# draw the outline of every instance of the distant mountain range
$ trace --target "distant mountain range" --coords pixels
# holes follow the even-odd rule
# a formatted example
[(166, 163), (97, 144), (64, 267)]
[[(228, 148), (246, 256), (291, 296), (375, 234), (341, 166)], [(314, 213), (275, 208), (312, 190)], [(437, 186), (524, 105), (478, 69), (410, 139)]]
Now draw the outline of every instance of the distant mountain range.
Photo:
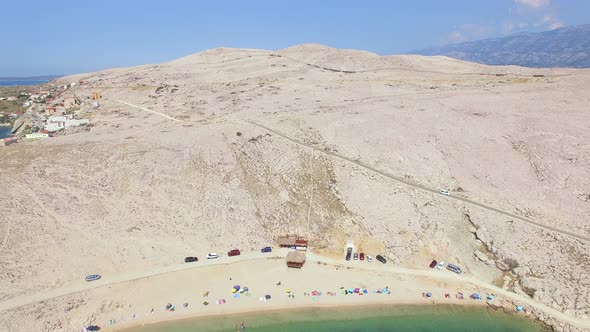
[(590, 68), (590, 24), (559, 28), (554, 30), (537, 33), (521, 33), (499, 38), (487, 39), (429, 48), (410, 52), (414, 54), (427, 55), (443, 55), (458, 59), (492, 65), (517, 65), (527, 67), (559, 67)]

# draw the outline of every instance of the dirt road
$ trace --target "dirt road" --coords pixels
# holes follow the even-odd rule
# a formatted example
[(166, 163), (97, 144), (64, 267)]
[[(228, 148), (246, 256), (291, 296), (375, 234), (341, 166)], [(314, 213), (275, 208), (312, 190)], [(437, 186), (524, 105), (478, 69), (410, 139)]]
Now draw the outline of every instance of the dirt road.
[[(512, 299), (516, 304), (535, 308), (555, 318), (579, 328), (590, 328), (590, 321), (572, 316), (551, 308), (532, 299), (503, 289), (463, 274), (459, 275), (449, 271), (432, 269), (418, 270), (393, 266), (389, 264), (382, 264), (376, 261), (372, 263), (360, 263), (356, 261), (347, 261), (320, 256), (308, 251), (306, 261), (311, 264), (320, 262), (335, 266), (344, 266), (354, 270), (393, 276), (402, 274), (413, 277), (425, 277), (433, 281), (452, 281), (472, 285), (491, 293)], [(137, 272), (111, 277), (105, 276), (101, 280), (93, 282), (80, 282), (69, 286), (20, 297), (0, 302), (0, 312), (39, 302), (74, 294), (101, 287), (153, 277), (160, 275), (184, 270), (209, 267), (214, 265), (231, 264), (240, 262), (249, 261), (252, 265), (269, 257), (275, 258), (284, 258), (289, 251), (288, 249), (279, 249), (269, 255), (258, 252), (244, 253), (240, 256), (230, 257), (221, 257), (216, 260), (204, 260), (194, 263), (182, 264), (163, 267), (150, 271)]]
[[(385, 172), (377, 169), (373, 167), (350, 158), (331, 151), (326, 150), (322, 147), (309, 144), (299, 141), (271, 128), (265, 126), (251, 121), (245, 122), (258, 127), (277, 135), (295, 144), (343, 160), (387, 178), (398, 182), (433, 194), (440, 195), (439, 189), (429, 188), (422, 185)], [(503, 210), (463, 197), (455, 195), (444, 195), (443, 197), (457, 200), (497, 213), (513, 218), (544, 229), (550, 231), (570, 236), (580, 240), (590, 242), (590, 237), (570, 231), (553, 227), (515, 214), (511, 212)]]

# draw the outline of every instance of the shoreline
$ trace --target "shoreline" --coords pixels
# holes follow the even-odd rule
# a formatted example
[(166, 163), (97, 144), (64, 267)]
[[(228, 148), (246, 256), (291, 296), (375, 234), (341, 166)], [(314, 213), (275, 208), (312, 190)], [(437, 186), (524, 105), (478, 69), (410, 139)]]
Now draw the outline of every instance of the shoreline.
[[(476, 300), (468, 298), (471, 293), (478, 293), (485, 297), (489, 292), (477, 286), (454, 280), (430, 280), (424, 277), (386, 273), (319, 264), (311, 264), (300, 270), (289, 269), (271, 260), (261, 260), (214, 266), (204, 269), (190, 269), (176, 272), (174, 276), (164, 275), (136, 281), (132, 289), (124, 290), (125, 284), (113, 286), (109, 293), (127, 292), (128, 296), (120, 295), (114, 298), (101, 293), (106, 290), (97, 290), (97, 297), (120, 303), (117, 309), (101, 313), (95, 321), (107, 331), (134, 331), (135, 327), (170, 323), (174, 321), (207, 320), (228, 316), (237, 317), (250, 314), (267, 314), (318, 309), (343, 310), (353, 308), (366, 309), (382, 307), (395, 308), (443, 307), (484, 308), (499, 312), (505, 311), (491, 305), (485, 300)], [(244, 295), (234, 298), (230, 290), (235, 284), (249, 287), (251, 296)], [(369, 290), (363, 297), (356, 293), (344, 295), (341, 287), (348, 288), (360, 287)], [(539, 321), (528, 311), (519, 315), (533, 322)], [(166, 302), (174, 305), (176, 310), (172, 312), (164, 309)], [(268, 293), (273, 297), (265, 303), (258, 299)], [(390, 294), (376, 291), (389, 286)], [(324, 295), (313, 296), (309, 293), (316, 290)], [(422, 297), (424, 292), (432, 292), (432, 297)], [(463, 300), (456, 297), (461, 291), (464, 295)], [(257, 266), (256, 272), (249, 272), (253, 265)], [(228, 299), (222, 304), (216, 303), (221, 299)], [(203, 296), (203, 292), (210, 292), (209, 296)], [(203, 305), (202, 301), (207, 301), (210, 305)], [(276, 281), (281, 281), (281, 285), (276, 285)], [(144, 289), (153, 289), (146, 293)], [(188, 307), (183, 307), (183, 303), (187, 303)]]
[[(405, 309), (428, 308), (440, 306), (445, 307), (482, 308), (498, 312), (504, 312), (487, 305), (486, 301), (480, 302), (460, 302), (466, 300), (456, 300), (447, 302), (433, 301), (429, 303), (419, 303), (418, 301), (386, 302), (351, 303), (333, 304), (329, 303), (321, 304), (297, 304), (293, 306), (285, 306), (277, 308), (266, 308), (260, 309), (250, 308), (242, 310), (231, 311), (220, 313), (201, 313), (181, 314), (177, 317), (171, 317), (160, 320), (147, 322), (140, 322), (138, 321), (134, 324), (122, 325), (112, 328), (112, 331), (128, 332), (136, 332), (135, 329), (139, 327), (163, 325), (174, 322), (179, 323), (184, 321), (203, 320), (209, 320), (223, 317), (224, 319), (233, 317), (239, 320), (237, 317), (241, 315), (254, 314), (266, 315), (275, 313), (279, 314), (288, 312), (295, 314), (307, 311), (325, 309), (335, 310), (340, 309), (346, 310), (359, 309), (366, 310), (378, 308), (403, 308)], [(531, 319), (527, 316), (519, 317), (534, 322), (541, 322), (535, 319)], [(377, 314), (373, 316), (381, 316)], [(517, 316), (513, 314), (510, 316)]]

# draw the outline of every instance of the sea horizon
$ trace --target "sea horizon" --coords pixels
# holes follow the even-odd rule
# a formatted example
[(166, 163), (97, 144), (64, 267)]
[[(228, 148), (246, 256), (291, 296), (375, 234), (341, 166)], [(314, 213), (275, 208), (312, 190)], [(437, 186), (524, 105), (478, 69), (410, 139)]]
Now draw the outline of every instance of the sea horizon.
[(35, 85), (42, 84), (50, 81), (54, 79), (63, 76), (61, 75), (45, 75), (43, 76), (17, 77), (0, 77), (0, 86), (16, 86)]

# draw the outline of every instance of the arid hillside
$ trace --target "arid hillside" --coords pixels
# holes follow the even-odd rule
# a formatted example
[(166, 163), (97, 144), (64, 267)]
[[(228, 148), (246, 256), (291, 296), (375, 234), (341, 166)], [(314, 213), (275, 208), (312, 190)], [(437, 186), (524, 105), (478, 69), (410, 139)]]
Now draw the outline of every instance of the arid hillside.
[[(366, 52), (334, 49), (318, 45), (302, 45), (278, 51), (234, 49), (213, 49), (170, 62), (61, 78), (56, 84), (82, 82), (74, 92), (90, 110), (89, 93), (101, 92), (100, 108), (92, 111), (91, 130), (0, 148), (0, 301), (81, 282), (87, 274), (113, 275), (181, 262), (185, 256), (227, 251), (235, 247), (248, 252), (273, 243), (278, 234), (297, 233), (310, 237), (311, 250), (325, 256), (342, 257), (346, 241), (352, 239), (364, 252), (386, 255), (394, 265), (427, 269), (432, 258), (454, 262), (471, 276), (522, 293), (577, 317), (590, 316), (590, 132), (590, 70), (536, 69), (485, 66), (442, 57), (380, 56)], [(439, 189), (449, 189), (451, 196), (439, 195)]]

